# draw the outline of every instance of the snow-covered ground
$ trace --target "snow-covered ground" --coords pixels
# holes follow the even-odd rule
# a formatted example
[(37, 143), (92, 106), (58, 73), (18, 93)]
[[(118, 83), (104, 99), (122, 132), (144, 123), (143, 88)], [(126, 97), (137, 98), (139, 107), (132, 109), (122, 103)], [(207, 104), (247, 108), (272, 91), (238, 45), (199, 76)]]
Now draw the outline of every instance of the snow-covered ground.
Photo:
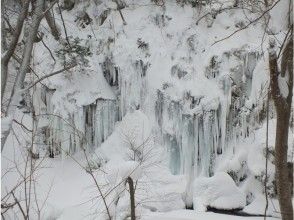
[[(93, 172), (94, 177), (101, 189), (114, 220), (126, 220), (130, 213), (129, 189), (126, 179), (130, 175), (135, 182), (136, 214), (142, 220), (218, 220), (240, 220), (246, 217), (204, 212), (209, 207), (229, 210), (243, 208), (244, 212), (259, 215), (264, 214), (265, 200), (264, 192), (266, 127), (265, 120), (265, 103), (268, 84), (268, 56), (266, 50), (269, 36), (264, 34), (264, 26), (262, 22), (255, 23), (224, 41), (214, 43), (232, 33), (251, 19), (256, 18), (260, 13), (242, 9), (225, 10), (214, 18), (208, 12), (233, 5), (234, 1), (226, 1), (196, 8), (188, 4), (181, 5), (171, 0), (162, 7), (149, 0), (126, 0), (127, 7), (121, 10), (127, 23), (125, 26), (114, 2), (106, 0), (102, 1), (84, 1), (77, 3), (73, 9), (62, 11), (70, 42), (80, 50), (88, 48), (91, 53), (82, 60), (80, 65), (69, 72), (46, 79), (31, 92), (36, 113), (38, 117), (34, 147), (42, 157), (32, 162), (39, 166), (33, 176), (32, 199), (32, 219), (38, 219), (36, 209), (41, 208), (39, 219), (56, 220), (107, 219), (106, 211), (98, 188), (89, 172)], [(2, 185), (0, 190), (4, 196), (20, 182), (25, 171), (27, 150), (31, 145), (32, 137), (26, 129), (15, 123), (1, 156)], [(57, 62), (53, 61), (49, 52), (41, 43), (35, 45), (33, 60), (35, 71), (41, 74), (47, 74), (61, 68), (70, 55), (59, 56), (66, 44), (65, 35), (59, 43), (52, 38), (44, 19), (40, 28), (44, 35), (43, 40), (52, 50)], [(272, 18), (268, 28), (279, 42), (285, 34), (286, 26), (281, 24), (287, 19), (282, 11), (288, 8), (287, 0), (281, 2), (270, 13)], [(274, 155), (270, 154), (268, 162), (268, 191), (270, 196), (267, 214), (276, 218), (280, 217), (274, 187)], [(275, 137), (275, 118), (273, 103), (270, 103), (269, 140), (269, 151), (273, 152)], [(18, 109), (14, 118), (30, 129), (32, 128), (32, 117), (22, 109)], [(289, 137), (289, 161), (293, 161), (294, 136), (292, 127)], [(85, 12), (93, 19), (90, 25), (81, 24), (78, 20)], [(25, 190), (23, 184), (15, 192), (24, 206)], [(6, 215), (15, 220), (21, 213), (16, 207)], [(42, 158), (48, 152), (48, 146), (54, 146), (54, 158)], [(7, 129), (12, 118), (3, 118), (2, 131)], [(55, 20), (59, 26), (64, 26), (57, 11)], [(27, 81), (35, 80), (35, 76), (28, 74)], [(108, 14), (101, 25), (101, 15)], [(196, 24), (197, 19), (208, 13), (204, 18)], [(253, 220), (264, 217), (249, 217)], [(13, 202), (13, 198), (9, 197), (8, 202)], [(281, 79), (281, 87), (285, 84)]]
[[(178, 211), (174, 211), (166, 213), (152, 213), (148, 215), (143, 217), (142, 220), (196, 220), (194, 219), (201, 220), (239, 220), (246, 219), (246, 217), (229, 215), (223, 214), (218, 214), (210, 212), (198, 212), (190, 210), (176, 210)], [(247, 217), (248, 218), (252, 220), (260, 220), (265, 218), (263, 217)], [(278, 218), (276, 218), (266, 217), (268, 218), (266, 219), (273, 220)]]

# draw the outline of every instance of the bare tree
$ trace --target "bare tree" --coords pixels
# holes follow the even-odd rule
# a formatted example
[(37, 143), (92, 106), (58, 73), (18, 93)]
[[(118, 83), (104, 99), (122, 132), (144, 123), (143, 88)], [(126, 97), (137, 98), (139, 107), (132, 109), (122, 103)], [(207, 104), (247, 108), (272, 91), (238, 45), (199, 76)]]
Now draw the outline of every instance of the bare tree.
[[(40, 23), (44, 15), (43, 13), (45, 4), (45, 0), (37, 0), (35, 8), (34, 13), (32, 24), (30, 28), (28, 38), (27, 36), (25, 47), (23, 53), (23, 57), (18, 74), (17, 75), (12, 92), (10, 103), (7, 111), (11, 118), (13, 116), (16, 109), (18, 103), (23, 93), (19, 92), (24, 86), (24, 82), (26, 74), (30, 64), (33, 47), (37, 34)], [(11, 122), (7, 130), (3, 131), (3, 134), (1, 138), (1, 151), (2, 151), (11, 128)], [(12, 57), (13, 53), (13, 51), (11, 55)]]
[[(54, 40), (59, 40), (60, 38), (60, 34), (61, 36), (60, 30), (56, 23), (54, 18), (53, 15), (50, 10), (46, 10), (45, 14), (45, 18), (48, 24), (48, 25), (50, 28), (52, 36), (56, 39)], [(56, 0), (55, 2), (57, 2)]]
[[(27, 16), (30, 2), (30, 0), (24, 0), (22, 8), (17, 20), (16, 26), (13, 35), (11, 42), (9, 44), (7, 49), (3, 55), (1, 59), (1, 104), (6, 85), (7, 80), (8, 68), (8, 64), (16, 48), (17, 44), (19, 40), (19, 37), (22, 31), (24, 22)], [(2, 21), (4, 21), (4, 11), (1, 11)], [(1, 27), (1, 32), (4, 33), (4, 27), (5, 26)], [(3, 0), (1, 9), (4, 10)], [(2, 41), (4, 40), (2, 37)]]
[[(293, 220), (293, 208), (291, 198), (291, 190), (289, 182), (287, 159), (288, 142), (289, 124), (293, 91), (293, 26), (292, 26), (290, 35), (287, 39), (282, 53), (281, 64), (281, 71), (279, 71), (278, 60), (278, 56), (276, 55), (275, 44), (274, 40), (270, 41), (269, 56), (270, 82), (271, 94), (275, 104), (277, 116), (277, 118), (275, 148), (276, 181), (278, 195), (282, 218), (284, 220)], [(286, 83), (280, 87), (280, 82), (284, 80)]]
[[(37, 80), (30, 86), (24, 89), (24, 81), (27, 73), (30, 68), (31, 55), (36, 38), (38, 34), (38, 30), (41, 20), (45, 17), (52, 16), (48, 14), (50, 10), (57, 1), (55, 1), (47, 7), (45, 11), (45, 0), (37, 0), (34, 5), (34, 14), (32, 24), (30, 28), (28, 36), (25, 43), (25, 47), (23, 53), (23, 58), (20, 64), (20, 68), (15, 81), (11, 94), (11, 99), (9, 100), (8, 109), (7, 107), (8, 116), (12, 119), (17, 106), (24, 93), (26, 92), (38, 83), (47, 78), (61, 73), (70, 69), (77, 65), (75, 62), (70, 64), (62, 69), (41, 77)], [(3, 150), (6, 140), (10, 132), (11, 126), (11, 122), (7, 129), (2, 130), (1, 144), (1, 151)], [(60, 35), (59, 29), (55, 26), (56, 30), (54, 30), (55, 36)], [(14, 52), (15, 48), (14, 48), (11, 55), (12, 57)]]

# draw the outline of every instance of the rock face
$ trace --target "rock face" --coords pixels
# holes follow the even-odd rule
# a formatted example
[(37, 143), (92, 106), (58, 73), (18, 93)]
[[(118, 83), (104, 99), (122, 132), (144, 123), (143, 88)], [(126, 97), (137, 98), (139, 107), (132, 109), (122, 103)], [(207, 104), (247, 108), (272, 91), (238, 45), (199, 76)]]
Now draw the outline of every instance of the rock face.
[(226, 210), (243, 209), (246, 204), (246, 195), (240, 191), (236, 185), (231, 177), (227, 173), (221, 172), (216, 174), (212, 177), (208, 177), (210, 178), (204, 177), (195, 179), (193, 186), (193, 204), (194, 210), (201, 211), (206, 211), (208, 207), (217, 209), (222, 210)]
[[(264, 90), (266, 78), (261, 71), (256, 73), (256, 67), (261, 61), (261, 53), (254, 43), (258, 36), (250, 36), (245, 29), (240, 40), (229, 40), (209, 49), (216, 39), (211, 33), (216, 30), (218, 35), (230, 34), (235, 23), (241, 19), (238, 13), (234, 14), (223, 13), (209, 25), (203, 20), (196, 26), (195, 19), (201, 16), (202, 10), (209, 12), (210, 8), (194, 9), (189, 5), (170, 4), (167, 0), (164, 7), (153, 6), (136, 8), (132, 6), (137, 1), (125, 0), (127, 9), (122, 13), (130, 19), (125, 26), (121, 22), (121, 17), (104, 1), (95, 4), (91, 1), (88, 3), (78, 2), (66, 14), (68, 20), (74, 20), (76, 14), (87, 14), (91, 19), (91, 25), (85, 25), (81, 33), (79, 25), (73, 25), (68, 34), (76, 38), (81, 48), (87, 47), (90, 51), (87, 64), (67, 78), (59, 76), (51, 86), (58, 89), (53, 94), (52, 100), (48, 101), (47, 113), (59, 114), (61, 109), (67, 122), (59, 118), (49, 119), (48, 144), (58, 153), (64, 152), (73, 154), (85, 146), (90, 150), (98, 148), (112, 132), (116, 122), (135, 109), (139, 109), (151, 119), (153, 134), (155, 134), (157, 143), (166, 150), (165, 159), (173, 175), (186, 174), (194, 177), (214, 175), (218, 160), (224, 155), (233, 156), (238, 141), (248, 137), (264, 118)], [(263, 29), (259, 30), (257, 34), (263, 35)], [(253, 80), (258, 74), (259, 80)], [(99, 29), (92, 29), (96, 24)], [(40, 61), (40, 65), (48, 65)], [(61, 49), (56, 46), (56, 51)], [(40, 51), (45, 51), (40, 47)]]

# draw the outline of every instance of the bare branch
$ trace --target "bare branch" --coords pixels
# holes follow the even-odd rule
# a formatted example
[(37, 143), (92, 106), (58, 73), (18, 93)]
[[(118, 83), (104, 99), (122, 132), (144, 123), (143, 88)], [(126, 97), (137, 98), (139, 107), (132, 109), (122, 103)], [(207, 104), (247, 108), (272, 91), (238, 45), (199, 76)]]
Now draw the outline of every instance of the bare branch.
[(34, 82), (29, 86), (21, 91), (23, 91), (23, 92), (28, 90), (35, 86), (38, 83), (44, 80), (45, 79), (61, 73), (70, 69), (71, 69), (77, 65), (78, 64), (74, 63), (60, 70), (56, 71), (52, 73), (39, 78), (38, 80)]
[(248, 24), (243, 27), (238, 29), (229, 35), (221, 39), (214, 42), (211, 46), (212, 46), (220, 42), (230, 38), (231, 37), (237, 33), (243, 30), (248, 28), (251, 25), (257, 22), (258, 21), (264, 16), (272, 9), (281, 1), (279, 0), (277, 0), (271, 7), (266, 10), (259, 16), (253, 20), (248, 23)]
[(18, 200), (15, 196), (13, 190), (11, 193), (15, 201), (15, 202), (19, 208), (25, 220), (26, 218), (27, 220), (27, 217), (23, 209)]
[(28, 128), (23, 124), (14, 119), (12, 121), (19, 125), (25, 129), (30, 132), (34, 132), (32, 130)]
[(23, 7), (19, 16), (18, 17), (17, 22), (14, 33), (12, 39), (12, 40), (9, 45), (7, 50), (4, 55), (1, 59), (1, 101), (2, 103), (3, 96), (5, 89), (7, 80), (8, 68), (8, 64), (11, 58), (14, 53), (16, 47), (22, 30), (25, 19), (27, 17), (30, 0), (25, 0)]

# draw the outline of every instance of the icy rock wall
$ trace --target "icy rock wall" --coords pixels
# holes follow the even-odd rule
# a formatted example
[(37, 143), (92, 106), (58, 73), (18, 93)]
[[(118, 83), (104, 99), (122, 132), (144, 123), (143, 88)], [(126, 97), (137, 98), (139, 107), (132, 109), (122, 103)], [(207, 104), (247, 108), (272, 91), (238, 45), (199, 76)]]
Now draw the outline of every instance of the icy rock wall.
[(158, 99), (156, 103), (156, 115), (158, 124), (162, 132), (163, 142), (165, 146), (166, 146), (170, 156), (170, 169), (174, 174), (194, 172), (196, 176), (200, 175), (209, 176), (213, 174), (213, 162), (217, 153), (221, 153), (222, 151), (219, 133), (221, 129), (219, 126), (219, 119), (220, 105), (218, 108), (200, 112), (196, 114), (184, 114), (182, 105), (178, 102), (167, 100), (161, 100), (164, 96), (163, 92), (158, 91)]
[(136, 109), (143, 108), (148, 89), (147, 86), (147, 81), (145, 77), (146, 75), (146, 71), (148, 67), (148, 64), (146, 64), (141, 60), (137, 60), (129, 67), (128, 72), (128, 74), (119, 74), (119, 89), (120, 111), (120, 118), (122, 118), (128, 111)]
[(86, 148), (88, 150), (93, 150), (101, 145), (102, 142), (111, 134), (114, 129), (115, 123), (119, 118), (117, 100), (98, 99), (92, 104), (80, 107), (74, 112), (67, 115), (67, 117), (61, 116), (54, 112), (54, 106), (51, 105), (51, 100), (54, 90), (49, 90), (45, 88), (46, 92), (43, 92), (44, 96), (43, 101), (46, 105), (46, 112), (44, 115), (46, 118), (48, 123), (44, 130), (45, 134), (45, 143), (47, 144), (49, 151), (49, 156), (53, 157), (58, 154), (66, 155), (67, 154), (72, 154), (78, 151), (82, 148)]
[[(201, 101), (203, 97), (194, 97), (186, 93), (180, 101), (176, 101), (171, 98), (166, 88), (157, 91), (157, 99), (155, 105), (155, 118), (164, 143), (169, 153), (169, 162), (171, 171), (175, 174), (193, 174), (193, 176), (213, 176), (215, 163), (218, 154), (229, 153), (233, 154), (235, 145), (239, 138), (243, 138), (250, 135), (252, 129), (254, 129), (254, 125), (262, 121), (257, 119), (260, 114), (260, 109), (255, 109), (255, 106), (245, 106), (251, 91), (252, 75), (259, 56), (257, 52), (249, 52), (245, 50), (237, 50), (225, 53), (222, 57), (212, 57), (210, 66), (208, 66), (205, 74), (208, 79), (216, 81), (224, 93), (219, 99), (213, 100), (208, 104)], [(229, 63), (235, 63), (234, 67), (228, 69), (227, 73), (221, 68)], [(172, 75), (176, 70), (172, 67)]]
[(145, 63), (141, 60), (136, 60), (126, 69), (122, 70), (118, 67), (115, 64), (112, 56), (107, 56), (102, 64), (101, 64), (104, 77), (110, 86), (114, 89), (116, 94), (119, 101), (119, 119), (121, 120), (124, 115), (129, 111), (141, 108), (144, 104), (147, 94), (148, 90), (147, 86), (146, 73), (150, 63)]
[(92, 149), (100, 146), (109, 135), (113, 132), (116, 120), (118, 122), (118, 108), (117, 104), (115, 100), (111, 100), (97, 99), (95, 103), (83, 107), (84, 118), (85, 124), (85, 133), (86, 141)]
[[(88, 38), (88, 34), (97, 33), (89, 40), (93, 54), (90, 59), (91, 69), (96, 73), (100, 71), (97, 62), (99, 62), (105, 80), (98, 80), (104, 85), (106, 81), (115, 94), (115, 100), (104, 99), (77, 109), (69, 116), (65, 116), (81, 131), (85, 133), (86, 139), (80, 142), (87, 142), (92, 147), (98, 147), (112, 131), (114, 121), (121, 120), (126, 113), (135, 109), (141, 109), (153, 121), (154, 129), (159, 141), (166, 147), (169, 157), (170, 168), (174, 174), (192, 173), (196, 176), (201, 175), (209, 176), (213, 174), (215, 165), (213, 163), (219, 154), (229, 153), (233, 154), (235, 143), (241, 138), (248, 136), (263, 118), (263, 104), (247, 103), (251, 92), (253, 71), (260, 55), (247, 44), (249, 40), (233, 41), (225, 46), (227, 52), (221, 47), (213, 52), (205, 47), (216, 40), (210, 38), (211, 25), (194, 25), (198, 12), (189, 7), (166, 3), (166, 7), (138, 7), (129, 5), (129, 10), (123, 10), (127, 20), (127, 25), (122, 25), (121, 17), (106, 1), (102, 4), (78, 4), (69, 12), (65, 13), (69, 20), (82, 8), (93, 20), (93, 28), (97, 24), (104, 28), (92, 29), (88, 26), (83, 27), (80, 38)], [(225, 28), (215, 20), (213, 28), (222, 27), (220, 32), (226, 32), (227, 28), (235, 24), (224, 15)], [(215, 91), (202, 91), (202, 87), (206, 87), (206, 82), (208, 89), (216, 87)], [(94, 85), (98, 93), (106, 88)], [(68, 145), (78, 145), (76, 140), (72, 140)], [(74, 28), (70, 32), (74, 36), (78, 29)], [(77, 151), (75, 147), (69, 147), (71, 152)], [(60, 123), (56, 122), (57, 128)]]

